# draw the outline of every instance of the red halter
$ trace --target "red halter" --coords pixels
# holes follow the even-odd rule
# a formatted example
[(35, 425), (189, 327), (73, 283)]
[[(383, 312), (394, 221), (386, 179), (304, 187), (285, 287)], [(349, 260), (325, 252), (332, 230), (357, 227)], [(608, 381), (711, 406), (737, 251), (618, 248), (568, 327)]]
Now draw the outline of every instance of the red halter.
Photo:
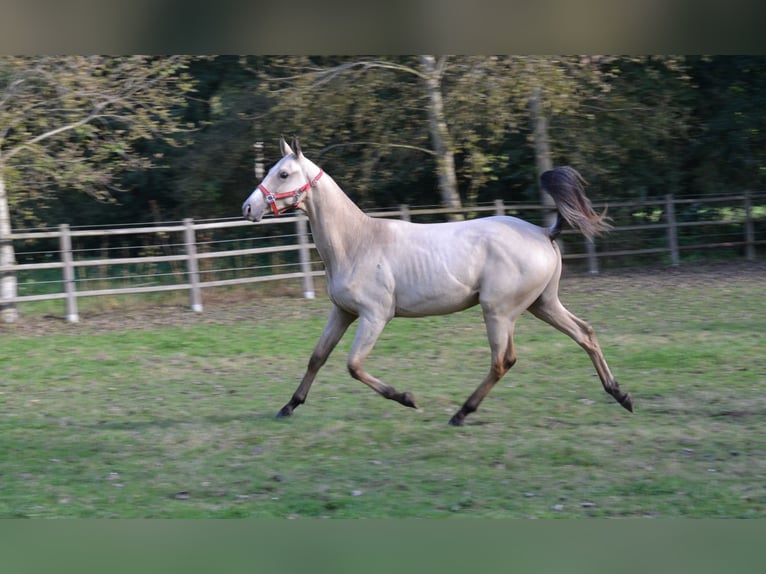
[[(262, 184), (257, 187), (263, 193), (265, 200), (272, 210), (275, 217), (296, 208), (300, 202), (300, 199), (303, 193), (307, 192), (310, 188), (315, 187), (318, 181), (324, 172), (320, 169), (317, 175), (311, 180), (299, 188), (292, 191), (273, 194)], [(291, 197), (295, 198), (293, 203), (282, 208), (278, 208), (276, 202), (277, 200)]]

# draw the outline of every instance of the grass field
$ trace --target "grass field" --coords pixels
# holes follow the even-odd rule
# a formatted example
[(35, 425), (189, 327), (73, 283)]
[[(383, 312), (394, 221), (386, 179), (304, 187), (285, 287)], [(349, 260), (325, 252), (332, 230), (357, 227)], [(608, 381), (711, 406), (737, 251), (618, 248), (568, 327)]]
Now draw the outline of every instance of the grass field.
[(252, 299), (228, 302), (222, 297), (199, 316), (174, 305), (86, 312), (75, 326), (42, 315), (25, 316), (20, 326), (0, 326), (0, 517), (211, 517), (507, 517), (766, 517), (766, 265), (749, 265), (566, 277), (562, 283), (562, 301), (595, 328), (609, 363), (623, 389), (632, 393), (636, 412), (630, 415), (604, 393), (586, 354), (571, 340), (527, 314), (517, 324), (518, 363), (460, 429), (446, 423), (487, 371), (489, 357), (479, 310), (449, 316), (392, 321), (367, 363), (369, 370), (401, 391), (412, 391), (421, 408), (417, 412), (384, 399), (348, 376), (344, 363), (352, 333), (347, 334), (319, 376), (305, 404), (287, 421), (273, 418), (294, 391), (330, 305), (324, 296), (314, 301), (252, 293)]

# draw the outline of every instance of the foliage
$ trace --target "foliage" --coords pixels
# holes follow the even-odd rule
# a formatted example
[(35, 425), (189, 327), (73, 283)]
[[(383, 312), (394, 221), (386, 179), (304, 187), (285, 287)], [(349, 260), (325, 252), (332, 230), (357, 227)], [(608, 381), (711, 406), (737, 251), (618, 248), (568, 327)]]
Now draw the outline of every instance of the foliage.
[(581, 114), (554, 117), (551, 130), (557, 157), (564, 163), (584, 166), (590, 185), (589, 194), (595, 198), (624, 197), (640, 200), (662, 197), (668, 193), (682, 194), (687, 191), (683, 185), (686, 178), (684, 171), (688, 157), (684, 154), (691, 128), (691, 111), (693, 88), (686, 63), (682, 58), (668, 57), (612, 59), (598, 64), (601, 71), (608, 79), (603, 92), (592, 94), (582, 101)]
[(689, 109), (694, 121), (694, 129), (687, 143), (684, 179), (685, 187), (706, 194), (713, 194), (720, 190), (760, 190), (766, 187), (766, 71), (766, 58), (759, 56), (690, 57), (689, 66), (694, 79), (694, 96), (689, 103)]
[(429, 148), (424, 96), (416, 58), (375, 59), (290, 57), (274, 59), (267, 68), (258, 71), (263, 92), (271, 101), (268, 119), (270, 125), (279, 126), (279, 132), (301, 136), (305, 153), (322, 164), (351, 196), (364, 207), (376, 206), (383, 196), (396, 203), (407, 201), (411, 189), (424, 179), (424, 174), (433, 177), (435, 165)]
[[(136, 121), (151, 124), (120, 141), (126, 115), (85, 125), (51, 141), (50, 153), (35, 156), (24, 146), (5, 176), (15, 182), (10, 192), (17, 228), (41, 216), (50, 223), (107, 223), (236, 216), (243, 197), (255, 186), (253, 143), (263, 142), (266, 167), (277, 159), (279, 135), (299, 135), (306, 153), (321, 164), (364, 209), (398, 204), (429, 205), (440, 203), (434, 153), (428, 127), (427, 98), (418, 57), (282, 56), (218, 56), (205, 58), (73, 58), (64, 78), (87, 86), (119, 79), (113, 74), (89, 73), (97, 68), (149, 66), (176, 70), (161, 79), (169, 90), (146, 92)], [(595, 201), (614, 199), (652, 199), (670, 193), (688, 196), (758, 190), (766, 184), (763, 101), (766, 58), (759, 56), (674, 57), (568, 56), (452, 56), (445, 58), (441, 86), (461, 199), (466, 202), (537, 200), (538, 194), (529, 110), (530, 93), (541, 90), (548, 121), (554, 163), (575, 165), (590, 183), (589, 193)], [(62, 121), (62, 106), (45, 107), (34, 95), (12, 110), (18, 116), (28, 113), (25, 130)], [(8, 87), (19, 72), (10, 62), (23, 63), (28, 73), (62, 60), (53, 58), (4, 58), (0, 64), (0, 85)], [(161, 118), (170, 132), (190, 124), (199, 128), (183, 137), (188, 146), (176, 147), (177, 138), (156, 134)], [(47, 97), (69, 97), (73, 107), (75, 87), (60, 89), (47, 85)], [(107, 199), (110, 203), (93, 203), (87, 193)], [(146, 169), (147, 160), (164, 169)], [(0, 125), (8, 125), (7, 105)]]
[(162, 153), (142, 154), (141, 142), (152, 140), (168, 145), (177, 145), (182, 141), (176, 136), (192, 128), (180, 121), (176, 112), (185, 104), (187, 94), (193, 90), (194, 81), (185, 70), (188, 57), (155, 57), (48, 56), (44, 57), (3, 57), (0, 61), (0, 175), (4, 179), (17, 227), (26, 222), (34, 223), (44, 219), (40, 212), (61, 192), (82, 191), (102, 202), (116, 201), (114, 193), (121, 190), (119, 175), (128, 171), (145, 171), (162, 160)]
[[(194, 60), (189, 66), (189, 72), (197, 82), (195, 94), (185, 111), (184, 120), (201, 127), (193, 136), (193, 144), (167, 151), (167, 169), (151, 174), (155, 181), (139, 179), (146, 174), (136, 173), (133, 185), (142, 196), (141, 201), (153, 200), (158, 207), (156, 215), (158, 219), (168, 219), (226, 217), (239, 215), (244, 192), (253, 187), (254, 143), (264, 136), (257, 131), (257, 120), (266, 112), (266, 101), (257, 94), (252, 74), (243, 63), (243, 59), (234, 55)], [(263, 58), (251, 58), (250, 64), (257, 64)]]
[[(263, 75), (274, 99), (271, 115), (295, 132), (310, 131), (310, 140), (322, 148), (337, 149), (344, 154), (343, 175), (364, 202), (381, 205), (387, 195), (387, 186), (403, 190), (387, 202), (433, 203), (433, 182), (421, 191), (413, 190), (414, 184), (433, 176), (435, 161), (427, 120), (428, 96), (425, 84), (426, 74), (414, 58), (399, 57), (384, 59), (347, 57), (339, 59), (287, 58), (276, 63), (281, 76)], [(444, 58), (440, 79), (450, 136), (450, 151), (457, 156), (463, 197), (471, 203), (484, 198), (482, 192), (489, 182), (498, 180), (508, 167), (509, 137), (529, 133), (528, 100), (534, 88), (544, 87), (546, 111), (551, 114), (577, 114), (584, 97), (592, 93), (605, 91), (604, 76), (597, 65), (587, 58), (562, 57), (558, 58), (461, 56)], [(318, 124), (317, 109), (323, 110)]]

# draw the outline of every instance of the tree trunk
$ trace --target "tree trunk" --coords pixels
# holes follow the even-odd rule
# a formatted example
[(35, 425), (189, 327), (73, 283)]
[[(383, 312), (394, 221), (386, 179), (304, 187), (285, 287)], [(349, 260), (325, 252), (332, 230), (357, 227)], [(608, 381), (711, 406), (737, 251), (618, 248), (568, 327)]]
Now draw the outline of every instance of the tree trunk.
[[(9, 203), (6, 191), (2, 165), (0, 165), (0, 268), (11, 266), (15, 265), (15, 255), (12, 240), (3, 238), (11, 235), (11, 227)], [(17, 278), (14, 270), (2, 270), (0, 274), (0, 320), (7, 323), (15, 322), (18, 317), (16, 303), (5, 303), (9, 299), (17, 296)]]
[[(432, 144), (436, 155), (439, 189), (443, 207), (460, 208), (461, 202), (458, 190), (453, 149), (451, 139), (445, 117), (441, 89), (441, 72), (438, 68), (434, 56), (424, 54), (420, 58), (425, 78), (425, 82), (429, 100), (428, 110), (429, 128)], [(461, 215), (455, 214), (449, 219), (462, 219)]]
[[(529, 104), (530, 116), (532, 127), (536, 166), (538, 178), (543, 173), (553, 168), (548, 137), (548, 125), (547, 118), (543, 110), (542, 93), (541, 88), (537, 87), (533, 91), (530, 97)], [(545, 208), (545, 225), (549, 226), (553, 224), (555, 219), (555, 205), (551, 196), (540, 186), (539, 190), (541, 203)]]

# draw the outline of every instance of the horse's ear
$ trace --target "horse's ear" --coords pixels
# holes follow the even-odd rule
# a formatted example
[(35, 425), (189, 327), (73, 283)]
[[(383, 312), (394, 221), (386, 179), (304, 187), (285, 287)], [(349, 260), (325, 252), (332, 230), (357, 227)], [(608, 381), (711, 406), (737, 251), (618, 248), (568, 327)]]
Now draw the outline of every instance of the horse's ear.
[(302, 155), (302, 152), (300, 146), (299, 140), (296, 136), (293, 139), (293, 147), (296, 158)]
[(281, 137), (280, 138), (280, 149), (283, 157), (293, 153), (293, 151), (287, 143), (283, 136)]

